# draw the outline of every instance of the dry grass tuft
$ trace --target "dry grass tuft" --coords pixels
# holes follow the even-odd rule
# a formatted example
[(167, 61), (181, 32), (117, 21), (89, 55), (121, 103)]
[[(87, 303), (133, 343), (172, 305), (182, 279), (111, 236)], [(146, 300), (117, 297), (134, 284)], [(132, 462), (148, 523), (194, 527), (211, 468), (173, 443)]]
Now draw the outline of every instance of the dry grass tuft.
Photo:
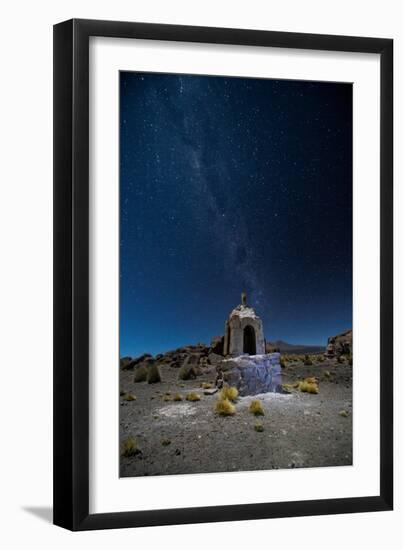
[(158, 365), (157, 364), (153, 364), (149, 367), (148, 372), (147, 381), (149, 384), (162, 382), (161, 381), (161, 377)]
[(173, 396), (173, 401), (181, 401), (183, 400), (183, 396), (181, 394), (177, 393)]
[(263, 427), (262, 423), (256, 423), (254, 427), (255, 431), (258, 432), (262, 432), (264, 431), (264, 427)]
[(339, 413), (339, 415), (343, 417), (347, 417), (349, 416), (349, 412), (345, 410), (341, 410)]
[(196, 392), (191, 392), (186, 396), (186, 400), (191, 402), (198, 401), (201, 399), (199, 394), (195, 393)]
[(134, 456), (139, 453), (141, 452), (138, 448), (137, 440), (133, 436), (129, 436), (122, 442), (121, 449), (121, 455), (127, 458), (130, 457)]
[(202, 382), (200, 386), (203, 389), (209, 389), (213, 388), (213, 384), (209, 382)]
[(304, 361), (303, 361), (305, 366), (312, 366), (313, 364), (311, 358), (307, 355), (305, 355)]
[(318, 394), (319, 390), (318, 383), (317, 383), (315, 378), (309, 378), (305, 380), (304, 380), (299, 383), (299, 391), (314, 394)]
[(234, 415), (236, 411), (235, 407), (228, 398), (223, 398), (225, 399), (219, 398), (215, 405), (215, 412), (222, 416), (230, 416)]
[(257, 399), (253, 399), (255, 400), (252, 400), (249, 407), (249, 411), (256, 416), (262, 415), (266, 414), (264, 412), (264, 409), (261, 401)]
[(125, 401), (134, 401), (138, 398), (136, 396), (129, 393), (125, 395), (124, 398)]
[(238, 390), (236, 387), (224, 386), (220, 393), (220, 399), (227, 399), (233, 402), (236, 400), (239, 394)]
[(163, 446), (167, 446), (171, 444), (171, 440), (167, 438), (163, 439), (162, 439), (161, 443)]
[(145, 365), (140, 365), (136, 370), (134, 376), (134, 381), (135, 383), (144, 382), (148, 379), (147, 378), (148, 371)]

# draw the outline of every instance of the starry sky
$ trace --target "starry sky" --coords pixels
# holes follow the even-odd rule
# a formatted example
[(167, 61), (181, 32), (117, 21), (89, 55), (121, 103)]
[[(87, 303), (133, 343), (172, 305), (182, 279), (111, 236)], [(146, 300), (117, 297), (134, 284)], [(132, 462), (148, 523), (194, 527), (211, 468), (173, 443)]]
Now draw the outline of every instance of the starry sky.
[(271, 341), (279, 339), (292, 343), (324, 345), (328, 337), (352, 327), (352, 84), (208, 76), (120, 72), (120, 356), (162, 352), (184, 345), (200, 342), (209, 343), (212, 337), (224, 333), (224, 322), (230, 312), (240, 301), (241, 291), (246, 290), (248, 302), (262, 319), (266, 338)]

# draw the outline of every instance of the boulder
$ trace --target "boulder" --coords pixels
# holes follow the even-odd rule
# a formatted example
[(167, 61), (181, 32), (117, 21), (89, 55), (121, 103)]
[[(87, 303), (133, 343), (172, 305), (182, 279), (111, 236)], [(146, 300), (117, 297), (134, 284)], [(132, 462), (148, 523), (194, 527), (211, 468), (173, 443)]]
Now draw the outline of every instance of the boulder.
[[(124, 363), (123, 367), (121, 362), (121, 368), (124, 370), (131, 370), (138, 365), (144, 362), (145, 362), (149, 361), (153, 359), (151, 354), (147, 353), (144, 354), (136, 358)], [(124, 358), (122, 359), (126, 359), (128, 358)]]
[(216, 366), (217, 365), (223, 360), (223, 356), (219, 355), (215, 353), (210, 353), (208, 356), (208, 362), (212, 365)]
[(351, 329), (344, 332), (334, 336), (328, 338), (327, 346), (325, 354), (328, 357), (339, 357), (343, 355), (352, 355), (353, 351), (352, 346), (352, 331)]
[(282, 392), (280, 356), (279, 352), (269, 354), (253, 355), (244, 355), (233, 358), (223, 359), (217, 366), (217, 386), (219, 387), (225, 384), (237, 387), (240, 396), (253, 395), (270, 392)]
[(132, 362), (132, 358), (127, 356), (128, 357), (124, 357), (120, 358), (120, 367), (121, 369), (125, 369), (126, 366)]
[(199, 364), (201, 356), (199, 353), (192, 353), (186, 356), (183, 364), (186, 366), (191, 366), (189, 365), (196, 366)]
[(217, 336), (212, 339), (210, 347), (211, 352), (219, 355), (223, 355), (224, 345), (224, 336)]

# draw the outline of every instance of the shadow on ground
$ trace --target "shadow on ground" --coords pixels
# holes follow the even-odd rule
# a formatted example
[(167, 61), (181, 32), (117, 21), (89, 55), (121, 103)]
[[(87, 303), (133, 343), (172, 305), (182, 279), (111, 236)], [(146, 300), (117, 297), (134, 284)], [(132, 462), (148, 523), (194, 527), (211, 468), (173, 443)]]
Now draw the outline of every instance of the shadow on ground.
[(21, 508), (26, 512), (31, 514), (44, 521), (48, 523), (52, 523), (53, 521), (53, 508), (49, 506), (48, 507), (44, 506), (25, 506)]

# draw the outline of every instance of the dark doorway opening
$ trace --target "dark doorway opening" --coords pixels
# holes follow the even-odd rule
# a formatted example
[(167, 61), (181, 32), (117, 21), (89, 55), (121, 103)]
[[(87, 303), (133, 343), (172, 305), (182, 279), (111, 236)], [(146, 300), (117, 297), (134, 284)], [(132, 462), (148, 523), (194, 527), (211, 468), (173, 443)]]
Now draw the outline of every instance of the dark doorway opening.
[(250, 355), (256, 355), (256, 340), (255, 331), (253, 327), (249, 325), (247, 325), (244, 330), (244, 336), (243, 349), (244, 353), (246, 353)]

